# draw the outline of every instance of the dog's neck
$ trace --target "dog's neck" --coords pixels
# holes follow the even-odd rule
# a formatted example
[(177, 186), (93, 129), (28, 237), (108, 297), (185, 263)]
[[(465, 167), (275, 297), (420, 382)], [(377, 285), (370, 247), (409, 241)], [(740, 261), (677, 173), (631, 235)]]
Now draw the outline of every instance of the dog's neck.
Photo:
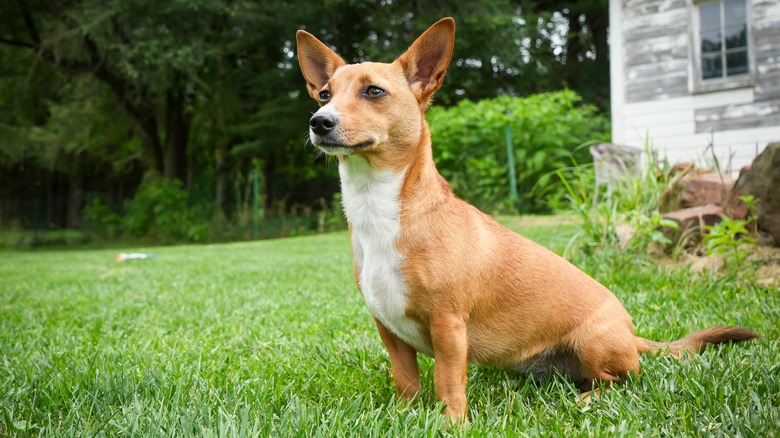
[(422, 134), (419, 143), (416, 148), (402, 190), (402, 197), (405, 203), (404, 208), (407, 213), (423, 212), (433, 208), (453, 194), (451, 188), (444, 178), (440, 175), (433, 159), (431, 136), (429, 128), (423, 114)]
[(370, 156), (352, 155), (339, 158), (339, 169), (344, 207), (348, 221), (353, 225), (364, 224), (396, 218), (400, 215), (402, 203), (404, 211), (419, 211), (431, 208), (440, 202), (451, 193), (449, 185), (439, 173), (433, 160), (430, 132), (424, 120), (422, 135), (419, 144), (412, 148), (404, 161), (404, 167), (400, 169), (379, 168), (374, 165)]
[(351, 155), (339, 160), (339, 169), (344, 209), (348, 220), (352, 226), (360, 228), (365, 227), (378, 233), (397, 233), (397, 223), (400, 216), (400, 194), (407, 171), (398, 171), (391, 169), (374, 169), (365, 157), (357, 155)]

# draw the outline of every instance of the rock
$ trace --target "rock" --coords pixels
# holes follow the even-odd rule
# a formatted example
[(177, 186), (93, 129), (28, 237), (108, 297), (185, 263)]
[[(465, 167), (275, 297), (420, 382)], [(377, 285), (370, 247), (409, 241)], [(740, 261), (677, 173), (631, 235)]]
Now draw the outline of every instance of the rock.
[(736, 184), (728, 196), (724, 206), (724, 212), (729, 218), (743, 220), (747, 218), (749, 213), (746, 205), (743, 201), (739, 199), (740, 195), (737, 188), (745, 173), (750, 170), (750, 166), (746, 166), (741, 169)]
[[(719, 206), (711, 204), (707, 205), (687, 208), (667, 213), (662, 214), (663, 218), (676, 221), (679, 225), (679, 230), (675, 230), (668, 228), (664, 228), (664, 233), (672, 242), (676, 242), (681, 235), (689, 234), (696, 241), (701, 241), (700, 237), (704, 234), (705, 226), (712, 226), (721, 221), (724, 215), (723, 208)], [(690, 231), (695, 228), (698, 232), (696, 233)]]
[(711, 204), (706, 204), (708, 205), (687, 208), (663, 214), (662, 217), (677, 221), (681, 226), (695, 219), (698, 224), (714, 225), (720, 221), (724, 215), (723, 208), (719, 206)]
[(746, 217), (748, 213), (744, 204), (738, 197), (750, 195), (756, 198), (758, 202), (753, 213), (756, 217), (758, 228), (767, 232), (773, 239), (776, 244), (780, 244), (780, 142), (775, 142), (767, 145), (763, 152), (756, 157), (748, 170), (742, 172), (735, 186), (734, 192), (729, 198), (727, 211), (734, 217)]
[(666, 212), (711, 204), (718, 206), (723, 205), (734, 185), (733, 181), (730, 177), (707, 171), (694, 170), (685, 172), (674, 182), (672, 186), (663, 193), (660, 203), (660, 212)]
[(763, 246), (775, 246), (777, 243), (780, 247), (780, 242), (776, 242), (770, 234), (762, 230), (758, 231), (757, 241), (758, 245)]

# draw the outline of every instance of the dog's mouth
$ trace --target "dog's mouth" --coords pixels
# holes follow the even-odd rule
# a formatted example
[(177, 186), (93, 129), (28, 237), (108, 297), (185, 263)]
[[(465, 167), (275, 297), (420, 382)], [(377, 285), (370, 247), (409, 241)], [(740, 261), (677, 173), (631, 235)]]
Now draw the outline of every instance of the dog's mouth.
[(324, 142), (318, 142), (314, 143), (315, 146), (324, 152), (331, 155), (347, 155), (369, 147), (375, 144), (374, 140), (370, 139), (353, 145), (347, 145), (338, 143)]

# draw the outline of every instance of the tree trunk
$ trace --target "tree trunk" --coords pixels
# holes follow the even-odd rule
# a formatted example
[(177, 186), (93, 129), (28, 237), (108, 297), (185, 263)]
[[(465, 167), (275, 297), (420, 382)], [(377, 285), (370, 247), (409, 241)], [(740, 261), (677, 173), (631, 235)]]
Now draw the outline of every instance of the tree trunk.
[(147, 107), (144, 112), (139, 118), (136, 114), (130, 113), (131, 117), (135, 123), (139, 132), (143, 149), (146, 157), (147, 165), (147, 170), (154, 175), (159, 175), (162, 173), (164, 160), (163, 155), (163, 151), (160, 139), (159, 130), (154, 108)]
[(263, 167), (262, 171), (264, 175), (265, 189), (264, 203), (260, 206), (267, 212), (275, 206), (272, 202), (277, 199), (276, 194), (276, 187), (277, 183), (276, 176), (276, 169), (283, 168), (281, 165), (277, 166), (277, 152), (273, 151), (262, 162)]
[(565, 77), (566, 85), (572, 89), (578, 89), (579, 79), (581, 75), (581, 70), (582, 62), (586, 60), (581, 38), (582, 38), (582, 25), (580, 21), (581, 12), (577, 10), (571, 10), (568, 17), (569, 27), (566, 44), (566, 54)]
[(589, 95), (580, 93), (591, 102), (595, 104), (604, 111), (609, 111), (610, 105), (610, 88), (609, 75), (610, 71), (609, 62), (608, 30), (609, 18), (607, 10), (594, 10), (588, 12), (586, 16), (586, 25), (591, 33), (596, 54), (596, 58), (591, 65), (587, 67), (588, 74), (586, 75), (589, 79), (586, 84), (584, 79), (580, 82), (583, 89), (587, 87), (591, 90), (595, 90)]
[(225, 212), (224, 207), (226, 183), (227, 175), (225, 163), (225, 159), (227, 150), (227, 143), (224, 141), (219, 141), (216, 146), (215, 177), (216, 175), (215, 188), (215, 202), (214, 200), (215, 214), (216, 218), (221, 219), (225, 218)]
[(182, 182), (186, 182), (187, 172), (187, 149), (190, 123), (189, 119), (185, 114), (184, 98), (180, 89), (173, 89), (166, 92), (166, 144), (165, 177), (170, 180), (177, 179)]
[(75, 176), (69, 181), (68, 188), (68, 192), (66, 220), (66, 227), (70, 229), (79, 229), (83, 223), (81, 222), (83, 208), (84, 194), (81, 182), (79, 176)]

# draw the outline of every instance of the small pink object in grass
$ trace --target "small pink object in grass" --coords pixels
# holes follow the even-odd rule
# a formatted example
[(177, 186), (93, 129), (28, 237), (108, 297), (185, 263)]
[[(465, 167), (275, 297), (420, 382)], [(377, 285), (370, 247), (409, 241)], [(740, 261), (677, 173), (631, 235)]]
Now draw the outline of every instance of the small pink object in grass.
[(139, 253), (120, 253), (116, 258), (116, 262), (121, 262), (129, 260), (142, 260), (146, 259), (155, 258), (156, 256), (155, 254)]

